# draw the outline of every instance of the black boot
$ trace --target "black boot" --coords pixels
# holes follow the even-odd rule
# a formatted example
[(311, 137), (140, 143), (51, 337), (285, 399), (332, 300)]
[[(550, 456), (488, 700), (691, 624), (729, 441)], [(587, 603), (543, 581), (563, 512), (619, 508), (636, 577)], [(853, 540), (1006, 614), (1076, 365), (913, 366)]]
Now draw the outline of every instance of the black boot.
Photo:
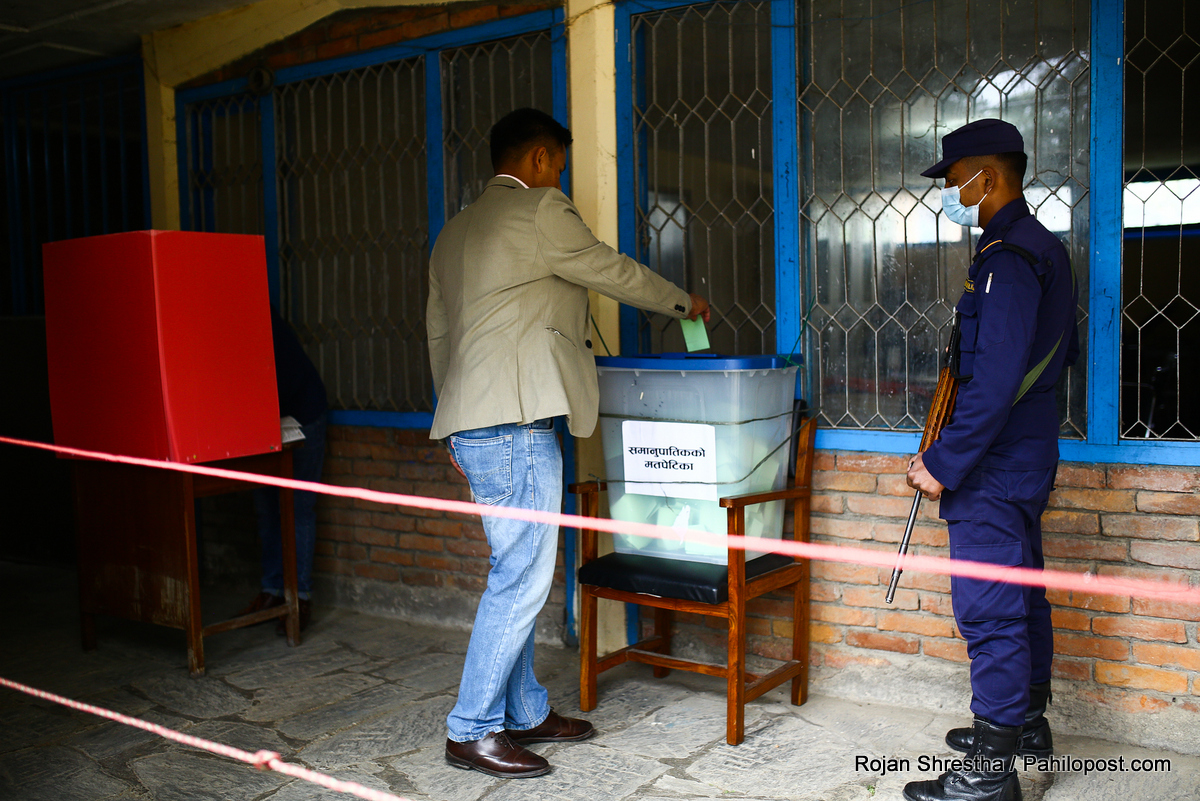
[[(1053, 700), (1049, 681), (1030, 686), (1030, 700), (1022, 731), (1021, 739), (1017, 754), (1045, 758), (1053, 755), (1053, 740), (1048, 722), (1044, 716), (1047, 706)], [(945, 736), (945, 743), (954, 750), (964, 753), (969, 753), (972, 745), (974, 729), (967, 727), (951, 729)]]
[(1022, 728), (998, 726), (982, 718), (976, 717), (972, 731), (973, 747), (964, 759), (977, 761), (973, 769), (951, 770), (937, 779), (907, 783), (902, 794), (907, 801), (1023, 801), (1019, 780), (1013, 766)]

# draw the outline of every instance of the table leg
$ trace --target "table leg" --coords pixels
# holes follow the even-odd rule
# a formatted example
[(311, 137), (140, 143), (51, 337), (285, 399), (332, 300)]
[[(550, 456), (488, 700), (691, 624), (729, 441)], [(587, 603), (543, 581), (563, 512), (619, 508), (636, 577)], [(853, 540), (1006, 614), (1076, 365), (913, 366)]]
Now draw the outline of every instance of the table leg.
[[(288, 488), (279, 488), (279, 499), (285, 599), (288, 611), (285, 621), (288, 645), (293, 646), (300, 645), (298, 583), (297, 574), (294, 491)], [(292, 478), (292, 453), (286, 450), (280, 454), (283, 469), (280, 474)]]
[(205, 671), (203, 644), (203, 630), (200, 591), (198, 538), (196, 530), (194, 476), (190, 474), (178, 474), (169, 480), (179, 483), (183, 501), (181, 512), (185, 541), (184, 550), (187, 605), (184, 615), (184, 625), (187, 642), (189, 673), (194, 677), (203, 676)]

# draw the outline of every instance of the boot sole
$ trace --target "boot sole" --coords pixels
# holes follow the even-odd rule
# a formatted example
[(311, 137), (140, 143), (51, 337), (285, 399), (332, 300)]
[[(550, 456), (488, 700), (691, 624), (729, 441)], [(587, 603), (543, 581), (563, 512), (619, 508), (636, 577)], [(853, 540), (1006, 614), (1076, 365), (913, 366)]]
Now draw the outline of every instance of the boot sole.
[(549, 764), (545, 767), (526, 771), (500, 771), (488, 768), (447, 754), (445, 758), (446, 763), (453, 767), (464, 770), (474, 770), (497, 778), (530, 778), (544, 775), (550, 772), (552, 768)]
[(574, 742), (582, 741), (591, 738), (597, 732), (594, 728), (582, 734), (569, 737), (560, 736), (546, 737), (524, 738), (514, 737), (510, 731), (509, 736), (515, 744), (522, 745), (541, 743)]

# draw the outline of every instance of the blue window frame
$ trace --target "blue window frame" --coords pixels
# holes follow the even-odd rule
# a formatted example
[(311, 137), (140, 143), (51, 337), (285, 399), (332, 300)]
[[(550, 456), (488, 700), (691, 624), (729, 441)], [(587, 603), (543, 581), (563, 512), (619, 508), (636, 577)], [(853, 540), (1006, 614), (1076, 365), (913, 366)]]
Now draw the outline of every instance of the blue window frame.
[[(1060, 439), (1060, 454), (1065, 461), (1139, 463), (1174, 465), (1200, 465), (1200, 443), (1126, 440), (1119, 438), (1122, 219), (1124, 0), (1090, 0), (1090, 60), (1089, 257), (1087, 399), (1086, 436), (1082, 439)], [(811, 285), (810, 266), (801, 263), (799, 194), (796, 184), (799, 179), (797, 115), (783, 111), (797, 108), (796, 3), (792, 0), (771, 0), (771, 43), (774, 144), (774, 210), (777, 349), (788, 354), (802, 329), (801, 292), (784, 289)], [(639, 48), (632, 36), (634, 16), (703, 3), (684, 0), (618, 0), (616, 7), (616, 43), (620, 245), (625, 252), (637, 253), (637, 178), (635, 174), (634, 75)], [(825, 429), (818, 431), (817, 448), (912, 454), (919, 446), (920, 432)], [(634, 309), (621, 308), (622, 352), (641, 352), (645, 347)]]

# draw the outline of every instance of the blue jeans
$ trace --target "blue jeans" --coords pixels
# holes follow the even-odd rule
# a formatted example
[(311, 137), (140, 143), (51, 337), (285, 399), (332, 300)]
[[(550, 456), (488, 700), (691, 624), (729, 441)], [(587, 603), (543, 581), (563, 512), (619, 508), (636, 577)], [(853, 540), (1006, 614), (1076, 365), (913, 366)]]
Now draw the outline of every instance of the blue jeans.
[[(536, 618), (548, 596), (554, 573), (558, 541), (558, 526), (485, 516), (481, 517), (491, 551), (487, 586), (480, 601), (465, 661), (457, 702), (447, 719), (449, 739), (459, 742), (474, 741), (504, 729), (525, 730), (542, 724), (550, 712), (547, 692), (534, 675), (534, 634)], [(562, 504), (562, 456), (551, 419), (524, 425), (510, 424), (459, 432), (450, 437), (451, 450), (467, 477), (476, 503), (559, 512)]]
[[(279, 489), (271, 487), (260, 487), (254, 491), (254, 501), (262, 550), (261, 566), (262, 572), (261, 587), (263, 591), (277, 595), (283, 595), (283, 580), (281, 526), (279, 510)], [(298, 595), (303, 599), (311, 598), (312, 572), (316, 534), (315, 506), (317, 499), (316, 493), (305, 491), (293, 491), (294, 505)], [(293, 477), (298, 480), (318, 482), (321, 478), (325, 447), (327, 414), (323, 413), (317, 420), (300, 428), (305, 437), (292, 451), (293, 465)]]

